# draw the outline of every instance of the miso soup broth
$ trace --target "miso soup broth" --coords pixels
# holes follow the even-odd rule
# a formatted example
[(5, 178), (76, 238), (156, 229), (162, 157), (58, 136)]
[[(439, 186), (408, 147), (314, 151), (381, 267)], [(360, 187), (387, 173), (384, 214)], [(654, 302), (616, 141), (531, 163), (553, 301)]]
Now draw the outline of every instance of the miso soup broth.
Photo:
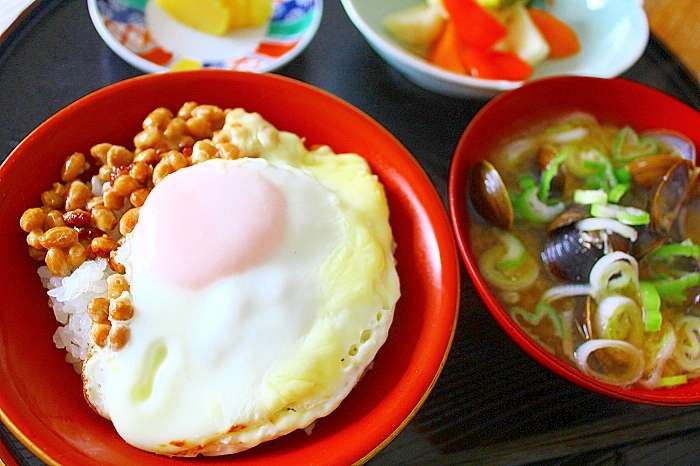
[[(497, 299), (522, 329), (547, 350), (592, 377), (614, 385), (656, 388), (680, 385), (700, 376), (700, 237), (697, 219), (700, 211), (700, 187), (693, 143), (682, 135), (666, 131), (639, 131), (632, 127), (601, 124), (590, 114), (576, 113), (526, 129), (499, 144), (470, 178), (470, 245), (481, 272)], [(505, 186), (500, 201), (494, 178), (494, 169)]]

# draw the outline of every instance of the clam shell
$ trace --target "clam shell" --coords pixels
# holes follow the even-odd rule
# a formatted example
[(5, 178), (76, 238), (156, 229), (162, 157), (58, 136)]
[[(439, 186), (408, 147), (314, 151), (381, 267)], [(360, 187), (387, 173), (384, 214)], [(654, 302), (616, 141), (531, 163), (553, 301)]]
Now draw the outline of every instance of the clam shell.
[(489, 161), (481, 160), (472, 171), (470, 177), (470, 186), (469, 191), (472, 204), (479, 214), (486, 220), (492, 224), (506, 230), (510, 230), (514, 222), (514, 212), (508, 191), (500, 175), (495, 167)]
[(658, 140), (663, 144), (672, 148), (674, 154), (693, 162), (696, 160), (696, 148), (693, 141), (683, 134), (672, 130), (664, 129), (657, 129), (643, 132), (640, 136), (645, 137), (652, 137)]

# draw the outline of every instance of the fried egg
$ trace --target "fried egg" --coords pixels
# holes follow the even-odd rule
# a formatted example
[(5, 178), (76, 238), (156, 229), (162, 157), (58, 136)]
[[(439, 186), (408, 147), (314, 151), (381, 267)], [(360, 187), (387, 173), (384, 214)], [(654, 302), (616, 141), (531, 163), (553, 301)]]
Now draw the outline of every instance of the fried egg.
[(393, 253), (394, 245), (384, 189), (363, 158), (354, 154), (334, 154), (326, 145), (309, 151), (297, 135), (277, 130), (258, 115), (238, 109), (229, 113), (221, 136), (239, 147), (244, 157), (234, 160), (210, 159), (176, 171), (157, 184), (141, 208), (138, 223), (115, 256), (124, 265), (130, 289), (122, 294), (133, 303), (134, 317), (111, 325), (125, 327), (129, 339), (122, 348), (92, 345), (82, 369), (86, 398), (98, 413), (111, 420), (120, 436), (138, 448), (171, 456), (217, 455), (235, 453), (303, 427), (332, 412), (355, 386), (386, 339), (400, 293)]

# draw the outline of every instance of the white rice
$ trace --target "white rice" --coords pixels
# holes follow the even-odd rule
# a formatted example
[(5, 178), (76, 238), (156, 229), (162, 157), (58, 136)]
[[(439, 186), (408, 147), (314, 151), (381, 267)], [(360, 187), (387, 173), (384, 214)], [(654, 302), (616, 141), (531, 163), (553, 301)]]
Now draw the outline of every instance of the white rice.
[(88, 352), (90, 333), (92, 322), (87, 312), (87, 305), (94, 297), (107, 297), (107, 283), (106, 278), (114, 272), (109, 268), (106, 258), (86, 261), (70, 275), (63, 278), (53, 276), (45, 265), (39, 268), (38, 273), (44, 286), (48, 290), (49, 306), (54, 310), (54, 314), (60, 325), (52, 337), (58, 349), (63, 348), (67, 351), (66, 361), (74, 365), (78, 372), (80, 367)]
[[(72, 364), (79, 373), (83, 361), (86, 357), (89, 346), (89, 336), (92, 322), (87, 313), (87, 304), (95, 297), (107, 297), (107, 285), (106, 278), (114, 272), (108, 266), (107, 260), (103, 258), (86, 261), (68, 276), (64, 278), (53, 276), (45, 265), (39, 268), (38, 273), (45, 288), (48, 289), (49, 305), (54, 311), (55, 317), (61, 325), (54, 334), (53, 339), (58, 348), (67, 350), (66, 361)], [(88, 185), (95, 196), (101, 196), (110, 183), (99, 180), (99, 176), (93, 176)], [(133, 206), (126, 200), (124, 207), (115, 213), (118, 219)], [(116, 240), (120, 237), (118, 228), (114, 228), (108, 235)]]

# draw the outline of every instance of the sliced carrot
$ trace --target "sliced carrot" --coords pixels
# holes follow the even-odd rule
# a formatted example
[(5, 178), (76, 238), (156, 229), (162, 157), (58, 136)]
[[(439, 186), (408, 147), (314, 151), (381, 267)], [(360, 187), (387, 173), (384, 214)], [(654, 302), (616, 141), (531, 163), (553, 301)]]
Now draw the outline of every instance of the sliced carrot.
[(446, 70), (461, 74), (468, 74), (462, 63), (460, 57), (460, 51), (464, 48), (459, 42), (455, 27), (452, 21), (447, 21), (441, 34), (432, 46), (428, 59), (433, 64)]
[(509, 53), (477, 49), (473, 48), (466, 48), (461, 53), (460, 57), (464, 66), (469, 74), (475, 77), (486, 79), (498, 79), (516, 81), (521, 81), (527, 79), (533, 72), (532, 66), (513, 53)]
[(491, 47), (499, 40), (506, 36), (507, 32), (506, 27), (502, 24), (486, 9), (474, 0), (443, 0), (442, 3), (452, 22), (454, 22), (457, 33), (465, 46), (483, 49), (487, 49)]
[(580, 51), (580, 44), (576, 32), (569, 26), (561, 20), (549, 12), (540, 9), (532, 8), (526, 8), (532, 20), (544, 37), (550, 48), (549, 58), (564, 58), (575, 54)]

